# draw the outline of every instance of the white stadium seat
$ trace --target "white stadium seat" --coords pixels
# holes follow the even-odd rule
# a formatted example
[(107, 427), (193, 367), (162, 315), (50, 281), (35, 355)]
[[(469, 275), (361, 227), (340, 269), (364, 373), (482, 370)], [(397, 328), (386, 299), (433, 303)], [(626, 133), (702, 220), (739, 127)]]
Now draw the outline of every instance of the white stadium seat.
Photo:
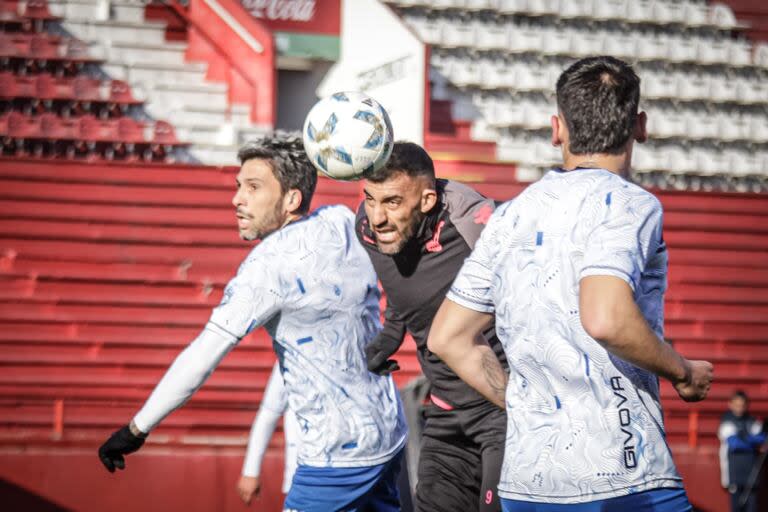
[(583, 0), (579, 1), (565, 1), (561, 2), (560, 8), (558, 13), (559, 17), (564, 19), (579, 18), (584, 18), (591, 17), (592, 15), (594, 3), (599, 3), (603, 0)]
[(709, 112), (702, 110), (689, 110), (680, 116), (685, 120), (686, 126), (685, 134), (691, 139), (717, 139), (719, 135), (719, 128), (718, 119)]
[(509, 50), (514, 53), (531, 52), (538, 52), (542, 46), (543, 32), (538, 28), (523, 26), (514, 26), (510, 27), (509, 38)]
[(639, 34), (636, 52), (636, 57), (640, 60), (666, 60), (670, 51), (670, 36), (665, 34), (649, 32)]
[(763, 68), (768, 69), (768, 43), (762, 42), (758, 42), (754, 48), (753, 61), (754, 65)]
[(596, 19), (623, 19), (627, 17), (628, 9), (628, 0), (601, 0), (593, 4), (592, 17)]
[(580, 31), (574, 34), (572, 38), (572, 47), (571, 54), (575, 56), (589, 56), (600, 55), (603, 51), (606, 31)]
[(515, 14), (525, 12), (527, 11), (527, 0), (497, 0), (497, 9), (500, 13), (507, 14)]
[(734, 28), (738, 25), (734, 14), (730, 7), (721, 3), (717, 3), (710, 6), (709, 15), (709, 19), (710, 23), (721, 28), (729, 29)]
[(560, 8), (560, 0), (528, 0), (526, 10), (528, 13), (542, 15), (554, 15), (558, 13)]
[(469, 24), (457, 19), (446, 23), (443, 25), (442, 38), (442, 45), (449, 47), (473, 47), (475, 42), (475, 24)]
[(670, 35), (668, 39), (669, 48), (668, 59), (674, 62), (695, 62), (698, 58), (698, 38), (688, 36), (684, 35)]
[(480, 22), (476, 25), (475, 42), (475, 46), (480, 49), (487, 50), (491, 50), (495, 49), (502, 50), (506, 50), (509, 46), (509, 29), (507, 25), (492, 23), (484, 23)]
[(662, 1), (656, 0), (653, 4), (653, 16), (656, 22), (664, 24), (679, 23), (686, 23), (686, 17), (685, 19), (686, 12), (685, 6), (683, 3), (676, 1)]
[(635, 0), (628, 2), (627, 11), (627, 17), (630, 21), (637, 22), (648, 22), (654, 20), (654, 9), (653, 0)]
[(718, 73), (710, 77), (710, 100), (716, 102), (729, 102), (738, 100), (737, 92), (737, 88), (735, 85), (735, 81), (730, 75)]
[(419, 16), (420, 17), (410, 17), (406, 18), (406, 22), (411, 26), (422, 41), (429, 44), (436, 45), (440, 45), (442, 42), (442, 30), (443, 28), (441, 20), (428, 18)]
[(556, 27), (554, 30), (550, 29), (545, 30), (543, 37), (542, 47), (543, 53), (550, 55), (566, 55), (571, 53), (572, 43), (573, 38), (577, 36), (577, 32), (566, 27)]
[(687, 74), (681, 74), (677, 75), (677, 92), (676, 96), (681, 99), (688, 100), (708, 100), (710, 89), (710, 78), (708, 74), (700, 73), (691, 73)]
[(685, 23), (690, 26), (703, 26), (709, 24), (709, 8), (705, 3), (691, 2), (686, 2), (684, 6), (685, 18)]

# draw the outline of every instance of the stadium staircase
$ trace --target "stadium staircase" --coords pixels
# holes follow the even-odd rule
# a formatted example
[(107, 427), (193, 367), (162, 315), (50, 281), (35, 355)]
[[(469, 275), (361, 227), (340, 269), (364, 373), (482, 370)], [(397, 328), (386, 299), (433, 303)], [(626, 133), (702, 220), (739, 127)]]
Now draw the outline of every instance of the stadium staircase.
[[(61, 156), (78, 159), (133, 160), (196, 162), (212, 165), (235, 164), (237, 148), (245, 141), (263, 134), (273, 126), (260, 113), (252, 77), (235, 60), (249, 55), (235, 48), (235, 43), (217, 44), (210, 32), (216, 28), (221, 36), (228, 36), (231, 27), (222, 28), (211, 22), (206, 29), (200, 28), (200, 18), (208, 15), (204, 2), (196, 0), (185, 6), (175, 1), (148, 3), (137, 0), (31, 0), (1, 0), (0, 41), (0, 135), (4, 138), (3, 155)], [(244, 38), (256, 46), (250, 31)], [(264, 39), (264, 32), (248, 27)], [(264, 54), (253, 59), (265, 62)], [(271, 83), (271, 74), (262, 78)], [(248, 17), (246, 25), (255, 21)]]
[(174, 161), (186, 146), (176, 138), (173, 127), (167, 122), (140, 115), (141, 101), (127, 82), (98, 75), (99, 66), (104, 63), (103, 53), (93, 51), (88, 43), (55, 30), (62, 18), (52, 12), (48, 3), (41, 0), (24, 1), (4, 0), (0, 3), (0, 136), (2, 140), (0, 154), (12, 156), (55, 157), (86, 160), (113, 160)]

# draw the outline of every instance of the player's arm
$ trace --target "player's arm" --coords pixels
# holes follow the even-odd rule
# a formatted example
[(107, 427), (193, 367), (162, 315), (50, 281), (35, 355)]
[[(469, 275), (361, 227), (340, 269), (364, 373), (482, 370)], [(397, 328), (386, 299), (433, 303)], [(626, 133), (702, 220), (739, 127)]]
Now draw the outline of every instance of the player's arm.
[(99, 449), (100, 460), (110, 472), (125, 467), (124, 455), (137, 451), (142, 445), (147, 434), (169, 414), (186, 402), (205, 381), (222, 359), (246, 334), (272, 317), (279, 309), (282, 299), (278, 292), (277, 275), (262, 270), (269, 267), (262, 258), (254, 256), (249, 258), (241, 267), (237, 275), (226, 287), (221, 304), (214, 309), (210, 319), (201, 333), (176, 359), (153, 391), (146, 403), (129, 424), (114, 433)]
[(500, 245), (498, 235), (507, 207), (502, 207), (494, 213), (476, 243), (473, 251), (464, 263), (433, 321), (428, 338), (428, 348), (445, 362), (458, 376), (490, 401), (505, 409), (505, 394), (508, 378), (496, 355), (482, 334), (493, 322), (495, 313), (491, 290), (494, 263), (497, 258)]
[(647, 195), (639, 195), (617, 190), (599, 206), (604, 209), (601, 222), (593, 228), (588, 236), (580, 274), (579, 305), (580, 320), (587, 334), (605, 347), (608, 351), (622, 359), (671, 381), (682, 398), (687, 401), (701, 400), (707, 395), (712, 379), (712, 365), (705, 361), (689, 361), (679, 354), (652, 330), (635, 301), (635, 291), (648, 264), (657, 254), (666, 250), (662, 240), (662, 209), (657, 199)]
[(390, 359), (397, 351), (402, 344), (405, 336), (406, 326), (401, 314), (395, 305), (388, 300), (384, 315), (385, 320), (382, 329), (377, 335), (365, 348), (368, 370), (374, 373), (383, 376), (388, 375), (392, 372), (400, 369), (396, 360)]
[(234, 336), (209, 323), (195, 340), (184, 350), (177, 357), (156, 387), (143, 407), (130, 423), (114, 433), (99, 449), (99, 458), (110, 473), (125, 467), (124, 455), (132, 453), (138, 450), (151, 430), (170, 413), (185, 403), (204, 382), (221, 360), (238, 341)]
[(445, 362), (460, 378), (492, 402), (503, 409), (505, 408), (505, 394), (508, 378), (496, 355), (482, 334), (493, 322), (493, 314), (478, 311), (465, 307), (447, 298), (443, 302), (433, 321), (428, 338), (428, 348)]
[(238, 493), (245, 503), (249, 504), (254, 496), (258, 495), (261, 487), (260, 470), (271, 437), (281, 416), (285, 413), (287, 406), (287, 398), (285, 392), (283, 378), (280, 372), (279, 364), (275, 363), (271, 374), (261, 403), (251, 429), (245, 457), (240, 478), (237, 485)]
[(609, 276), (589, 276), (581, 279), (579, 300), (581, 321), (586, 332), (610, 352), (622, 359), (671, 381), (682, 398), (687, 401), (696, 401), (705, 397), (711, 383), (712, 367), (707, 361), (689, 361), (676, 352), (671, 345), (658, 337), (650, 327), (635, 302), (633, 291), (625, 281), (617, 277)]

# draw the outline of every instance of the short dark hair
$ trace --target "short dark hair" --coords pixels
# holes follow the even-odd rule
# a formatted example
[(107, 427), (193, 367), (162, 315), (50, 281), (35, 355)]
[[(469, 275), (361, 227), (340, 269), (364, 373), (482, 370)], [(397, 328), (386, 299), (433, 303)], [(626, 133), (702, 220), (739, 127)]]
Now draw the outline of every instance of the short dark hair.
[(398, 173), (404, 173), (411, 177), (425, 177), (432, 181), (435, 179), (435, 174), (433, 161), (426, 151), (419, 145), (411, 142), (403, 141), (396, 141), (393, 146), (393, 150), (387, 162), (383, 167), (364, 178), (374, 183), (381, 183)]
[(739, 398), (745, 401), (745, 402), (749, 402), (748, 397), (745, 391), (739, 389), (739, 390), (734, 391), (734, 392), (731, 397), (731, 399), (734, 399)]
[(573, 154), (597, 153), (614, 154), (619, 152), (633, 134), (638, 112), (638, 107), (640, 96), (640, 80), (630, 65), (609, 55), (582, 59), (573, 64), (562, 73), (557, 81), (556, 92), (558, 109), (564, 118), (569, 132), (569, 151)]
[(240, 148), (237, 155), (241, 165), (252, 159), (262, 159), (268, 161), (275, 177), (280, 184), (283, 194), (292, 189), (298, 189), (302, 195), (302, 200), (297, 212), (302, 213), (308, 213), (317, 182), (317, 171), (307, 156), (300, 136), (288, 133), (276, 133), (270, 136), (248, 142)]

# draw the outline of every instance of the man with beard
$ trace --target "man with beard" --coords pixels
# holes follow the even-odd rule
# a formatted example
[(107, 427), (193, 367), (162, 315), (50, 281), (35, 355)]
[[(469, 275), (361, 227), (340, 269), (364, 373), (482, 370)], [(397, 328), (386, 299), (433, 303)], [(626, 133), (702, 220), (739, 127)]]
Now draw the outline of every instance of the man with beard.
[(315, 511), (362, 509), (399, 510), (396, 482), (407, 431), (398, 394), (392, 378), (373, 375), (365, 368), (364, 347), (379, 333), (379, 297), (374, 270), (364, 251), (354, 241), (354, 214), (344, 206), (329, 206), (308, 214), (318, 177), (298, 138), (281, 136), (245, 145), (238, 154), (242, 165), (236, 179), (237, 191), (233, 198), (241, 239), (262, 241), (252, 250), (226, 288), (223, 298), (200, 335), (179, 355), (131, 423), (114, 433), (99, 449), (100, 460), (110, 472), (125, 467), (124, 455), (140, 449), (148, 433), (163, 419), (190, 398), (229, 351), (250, 331), (263, 325), (272, 338), (287, 392), (289, 408), (296, 416), (300, 432), (299, 464), (284, 506), (288, 510)]
[[(500, 510), (496, 490), (502, 460), (506, 418), (504, 411), (493, 405), (466, 384), (426, 347), (428, 332), (434, 316), (463, 262), (469, 255), (495, 205), (466, 185), (435, 178), (433, 162), (424, 149), (413, 143), (397, 142), (385, 167), (367, 177), (364, 186), (365, 198), (358, 211), (356, 225), (358, 238), (369, 254), (387, 297), (384, 328), (366, 349), (369, 370), (380, 375), (385, 375), (399, 368), (396, 361), (389, 359), (399, 348), (408, 330), (417, 344), (419, 362), (431, 386), (430, 402), (425, 411), (426, 422), (421, 442), (416, 493), (416, 509), (422, 511), (465, 512), (471, 510)], [(491, 326), (483, 334), (494, 347), (501, 361), (506, 359)]]

